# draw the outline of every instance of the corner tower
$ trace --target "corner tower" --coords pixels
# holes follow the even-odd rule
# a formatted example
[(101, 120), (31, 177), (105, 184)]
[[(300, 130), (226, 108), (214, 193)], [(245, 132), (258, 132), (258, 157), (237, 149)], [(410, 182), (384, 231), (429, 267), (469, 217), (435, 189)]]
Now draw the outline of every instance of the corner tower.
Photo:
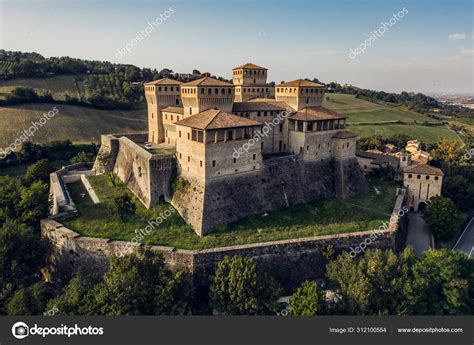
[(183, 114), (186, 117), (197, 114), (208, 109), (217, 109), (231, 113), (234, 100), (234, 88), (232, 84), (209, 77), (205, 77), (181, 85), (181, 97), (183, 104), (184, 111)]
[(277, 101), (283, 101), (296, 110), (300, 110), (306, 107), (318, 106), (318, 107), (322, 105), (324, 94), (326, 88), (324, 85), (301, 79), (296, 80), (280, 84), (276, 88), (275, 96)]
[(161, 143), (165, 141), (164, 130), (162, 115), (162, 109), (169, 106), (181, 106), (180, 93), (180, 88), (181, 82), (167, 78), (154, 81), (145, 84), (144, 87), (145, 95), (147, 103), (148, 117), (148, 141), (157, 144)]
[(247, 101), (253, 98), (270, 98), (273, 92), (273, 87), (269, 87), (267, 84), (267, 68), (261, 67), (251, 63), (246, 64), (233, 69), (233, 83), (235, 87), (235, 102), (242, 102)]

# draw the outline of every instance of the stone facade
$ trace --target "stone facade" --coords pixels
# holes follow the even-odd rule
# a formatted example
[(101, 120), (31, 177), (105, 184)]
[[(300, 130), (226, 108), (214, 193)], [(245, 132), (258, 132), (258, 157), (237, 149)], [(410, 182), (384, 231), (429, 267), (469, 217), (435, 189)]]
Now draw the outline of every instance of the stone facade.
[[(172, 197), (171, 182), (176, 174), (176, 160), (174, 154), (153, 154), (149, 152), (141, 146), (147, 138), (147, 133), (141, 134), (128, 134), (106, 135), (101, 136), (102, 144), (98, 155), (109, 155), (108, 166), (107, 170), (112, 170), (120, 180), (124, 182), (127, 186), (147, 208), (165, 201), (170, 201)], [(105, 170), (99, 159), (95, 161), (94, 169), (99, 173)]]
[(440, 169), (424, 164), (416, 164), (418, 165), (409, 166), (404, 169), (404, 186), (407, 190), (407, 206), (417, 212), (421, 206), (426, 205), (432, 197), (439, 196), (441, 195), (443, 177), (443, 173)]
[[(310, 201), (322, 197), (335, 197), (344, 198), (367, 189), (367, 184), (356, 159), (356, 136), (345, 130), (346, 116), (322, 107), (325, 85), (301, 79), (280, 84), (275, 87), (275, 98), (268, 98), (267, 69), (250, 63), (233, 69), (233, 84), (207, 76), (184, 84), (167, 78), (145, 84), (145, 94), (148, 105), (149, 135), (102, 136), (102, 152), (110, 152), (111, 158), (106, 168), (96, 165), (97, 171), (112, 171), (133, 191), (147, 208), (165, 200), (170, 202), (201, 237), (217, 227), (247, 216)], [(185, 179), (189, 188), (186, 193), (171, 194), (170, 185), (173, 178)], [(152, 143), (155, 150), (166, 144), (176, 149), (176, 154), (156, 155), (146, 140)], [(280, 160), (272, 160), (279, 156), (287, 157)]]

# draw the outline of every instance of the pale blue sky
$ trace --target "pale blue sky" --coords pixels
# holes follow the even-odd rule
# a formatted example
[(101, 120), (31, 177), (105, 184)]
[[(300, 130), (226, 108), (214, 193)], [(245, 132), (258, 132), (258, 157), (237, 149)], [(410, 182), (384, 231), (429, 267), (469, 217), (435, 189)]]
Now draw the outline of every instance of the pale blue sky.
[[(0, 0), (0, 48), (8, 50), (35, 51), (46, 56), (67, 56), (134, 64), (141, 67), (170, 68), (177, 72), (188, 72), (194, 68), (230, 78), (231, 68), (246, 62), (252, 62), (269, 68), (269, 79), (277, 82), (304, 77), (316, 77), (325, 82), (334, 81), (353, 84), (362, 87), (389, 91), (452, 92), (474, 92), (473, 79), (473, 1), (465, 0), (440, 1), (435, 0), (401, 1), (396, 0), (334, 1), (281, 1), (277, 0), (251, 1), (196, 0), (168, 1), (59, 1), (46, 1)], [(355, 49), (376, 29), (404, 7), (409, 12), (353, 61), (349, 57), (350, 49)], [(169, 7), (173, 8), (174, 14), (119, 60), (116, 56), (117, 50), (125, 45)]]

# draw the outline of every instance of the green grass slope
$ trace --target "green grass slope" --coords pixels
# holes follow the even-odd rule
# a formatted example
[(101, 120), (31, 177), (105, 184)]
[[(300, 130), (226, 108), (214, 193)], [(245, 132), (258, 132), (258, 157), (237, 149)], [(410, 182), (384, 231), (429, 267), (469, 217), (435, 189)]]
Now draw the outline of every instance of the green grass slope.
[(146, 131), (147, 127), (146, 116), (146, 110), (144, 109), (130, 111), (116, 110), (101, 110), (85, 107), (55, 104), (25, 104), (16, 106), (0, 107), (0, 147), (4, 148), (11, 144), (22, 132), (30, 127), (32, 121), (36, 121), (55, 106), (59, 111), (53, 118), (44, 124), (44, 126), (38, 129), (30, 141), (37, 143), (44, 143), (56, 140), (70, 140), (75, 143), (81, 143), (100, 142), (100, 134), (113, 133), (121, 133)]
[[(380, 134), (384, 136), (388, 136), (399, 133), (403, 133), (419, 139), (426, 143), (432, 143), (443, 137), (453, 140), (459, 140), (457, 134), (445, 125), (442, 125), (441, 121), (411, 111), (400, 106), (395, 106), (388, 104), (379, 104), (356, 98), (352, 95), (342, 94), (327, 94), (323, 102), (323, 106), (332, 110), (339, 112), (348, 116), (347, 122), (348, 129), (361, 136), (368, 136), (376, 134)], [(392, 124), (398, 121), (404, 122), (399, 124)], [(434, 126), (425, 126), (426, 123)], [(329, 102), (326, 97), (330, 98)]]
[[(379, 228), (383, 222), (388, 220), (394, 206), (396, 183), (377, 180), (373, 179), (370, 184), (382, 192), (378, 194), (373, 187), (368, 193), (344, 200), (320, 200), (271, 212), (265, 218), (258, 215), (242, 219), (201, 238), (184, 222), (176, 211), (142, 241), (147, 244), (172, 246), (185, 249), (201, 249), (314, 236), (363, 231)], [(72, 183), (67, 186), (79, 212), (78, 217), (63, 221), (67, 227), (84, 235), (121, 240), (132, 240), (135, 236), (135, 229), (143, 229), (148, 225), (148, 221), (163, 215), (170, 206), (164, 203), (147, 210), (120, 181), (114, 188), (106, 175), (87, 177), (102, 203), (94, 205), (81, 182)], [(137, 213), (122, 223), (107, 205), (113, 202), (114, 197), (127, 192), (132, 198), (137, 207)]]

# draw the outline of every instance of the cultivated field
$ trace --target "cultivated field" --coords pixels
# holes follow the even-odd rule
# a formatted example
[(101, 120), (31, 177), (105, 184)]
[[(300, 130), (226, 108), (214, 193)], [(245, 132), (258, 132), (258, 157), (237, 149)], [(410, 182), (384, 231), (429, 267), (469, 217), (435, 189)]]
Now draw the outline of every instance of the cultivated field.
[(84, 85), (82, 80), (85, 76), (63, 75), (44, 78), (26, 78), (22, 79), (0, 80), (0, 98), (3, 98), (5, 95), (10, 93), (15, 87), (27, 87), (35, 89), (38, 94), (42, 95), (47, 91), (52, 95), (54, 99), (60, 100), (64, 100), (66, 94), (72, 97), (78, 98), (82, 95), (84, 95)]
[(42, 127), (37, 130), (31, 141), (35, 143), (44, 143), (59, 140), (65, 140), (69, 139), (75, 143), (81, 143), (100, 142), (100, 134), (113, 133), (118, 133), (146, 131), (147, 126), (145, 109), (129, 111), (117, 110), (100, 110), (93, 108), (65, 105), (53, 104), (26, 104), (16, 106), (0, 107), (0, 147), (4, 148), (12, 143), (22, 132), (30, 127), (32, 121), (36, 121), (55, 106), (60, 111)]
[[(324, 99), (323, 106), (333, 110), (347, 115), (348, 129), (362, 136), (370, 136), (376, 134), (380, 134), (384, 136), (389, 136), (398, 133), (403, 133), (418, 139), (426, 143), (436, 142), (440, 138), (445, 137), (452, 140), (460, 140), (454, 131), (450, 130), (446, 125), (442, 125), (440, 121), (411, 111), (399, 106), (394, 106), (387, 104), (379, 104), (356, 98), (352, 95), (340, 94), (326, 94), (331, 100)], [(425, 123), (436, 124), (439, 126), (426, 126)], [(404, 122), (397, 124), (392, 124), (397, 121)]]

